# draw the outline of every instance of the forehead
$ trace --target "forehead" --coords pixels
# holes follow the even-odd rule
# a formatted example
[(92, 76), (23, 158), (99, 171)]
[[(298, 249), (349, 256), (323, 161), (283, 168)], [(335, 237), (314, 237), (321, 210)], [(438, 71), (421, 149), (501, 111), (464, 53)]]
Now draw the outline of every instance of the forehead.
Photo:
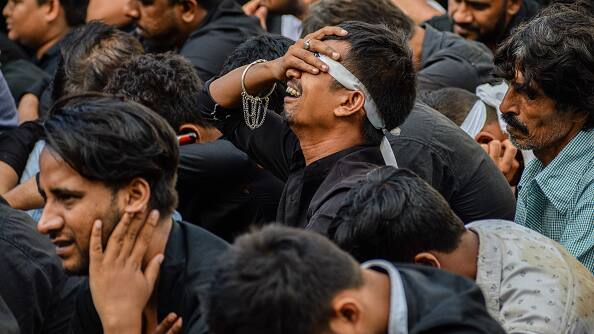
[(81, 190), (90, 188), (98, 185), (98, 182), (92, 182), (82, 176), (63, 160), (54, 152), (46, 146), (41, 153), (39, 162), (40, 170), (40, 183), (43, 190), (47, 192), (53, 188), (66, 188), (74, 190)]

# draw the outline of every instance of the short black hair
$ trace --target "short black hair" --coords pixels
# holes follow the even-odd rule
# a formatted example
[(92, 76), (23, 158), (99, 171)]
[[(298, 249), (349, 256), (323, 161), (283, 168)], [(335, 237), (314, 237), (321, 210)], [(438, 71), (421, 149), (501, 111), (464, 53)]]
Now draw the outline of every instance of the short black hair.
[(339, 210), (329, 229), (329, 237), (358, 260), (363, 261), (379, 258), (395, 262), (414, 262), (414, 256), (421, 252), (434, 250), (444, 252), (450, 252), (456, 249), (465, 230), (464, 224), (452, 211), (443, 197), (427, 183), (411, 171), (385, 166), (371, 171), (357, 186), (350, 190), (343, 205)]
[(337, 293), (346, 289), (357, 288), (362, 285), (362, 275), (358, 264), (354, 259), (323, 236), (309, 231), (275, 225), (269, 225), (259, 231), (241, 236), (221, 259), (219, 268), (214, 275), (209, 291), (207, 306), (207, 320), (210, 331), (215, 334), (248, 334), (256, 333), (279, 334), (298, 334), (319, 332), (327, 329), (332, 312), (331, 301)]
[[(66, 21), (69, 27), (75, 27), (80, 25), (84, 25), (86, 20), (89, 0), (59, 0), (60, 4), (64, 10), (65, 14)], [(50, 0), (37, 0), (38, 5), (42, 5), (48, 2)]]
[(585, 131), (594, 128), (594, 28), (594, 20), (592, 16), (574, 9), (570, 6), (559, 4), (554, 4), (546, 8), (530, 21), (518, 26), (496, 51), (495, 62), (498, 75), (507, 80), (513, 80), (517, 71), (521, 72), (526, 81), (521, 88), (527, 92), (528, 97), (534, 96), (540, 87), (545, 95), (555, 101), (559, 111), (573, 111), (587, 114), (587, 120), (584, 126)]
[[(480, 99), (476, 95), (464, 89), (453, 87), (447, 87), (436, 90), (428, 90), (422, 91), (419, 95), (419, 100), (442, 114), (459, 126), (463, 123), (473, 106)], [(487, 112), (486, 124), (494, 122), (498, 122), (498, 117), (496, 109), (489, 105), (485, 104)]]
[(175, 134), (165, 120), (149, 109), (137, 103), (110, 96), (96, 96), (87, 94), (68, 98), (57, 102), (44, 124), (47, 147), (55, 153), (83, 177), (93, 181), (98, 181), (111, 188), (114, 192), (129, 184), (135, 178), (142, 178), (149, 183), (151, 191), (149, 203), (150, 208), (159, 210), (162, 217), (171, 214), (177, 205), (177, 194), (175, 189), (176, 175), (179, 158), (179, 151)]
[[(350, 45), (349, 51), (341, 62), (345, 67), (362, 82), (377, 106), (379, 114), (384, 118), (386, 130), (391, 130), (401, 125), (409, 115), (414, 105), (416, 97), (416, 76), (412, 60), (412, 53), (408, 45), (406, 35), (401, 31), (392, 31), (383, 24), (372, 24), (356, 21), (347, 21), (338, 25), (349, 33), (345, 36), (329, 36), (325, 40), (340, 40), (347, 41)], [(379, 144), (383, 136), (383, 132), (377, 129), (365, 117), (362, 131), (366, 141), (371, 144)]]
[[(220, 74), (222, 76), (237, 68), (247, 65), (259, 59), (272, 60), (279, 58), (285, 55), (290, 46), (295, 42), (286, 37), (273, 34), (263, 34), (251, 38), (239, 45), (231, 54), (227, 59)], [(269, 109), (279, 113), (283, 111), (284, 101), (286, 86), (285, 82), (278, 82), (274, 93), (270, 96)]]
[(56, 101), (65, 96), (93, 91), (100, 91), (104, 88), (115, 69), (132, 56), (142, 54), (144, 51), (139, 41), (132, 36), (111, 26), (95, 21), (72, 30), (63, 39), (58, 60), (58, 65), (52, 85), (52, 97)]
[(310, 7), (310, 10), (303, 22), (303, 36), (314, 32), (326, 26), (335, 26), (345, 21), (359, 21), (374, 24), (382, 23), (392, 30), (400, 30), (406, 35), (407, 39), (411, 37), (415, 26), (415, 22), (390, 0), (321, 0)]
[(194, 124), (206, 127), (213, 127), (199, 115), (197, 93), (202, 89), (203, 84), (191, 63), (183, 56), (170, 53), (163, 54), (147, 54), (134, 57), (120, 66), (116, 71), (105, 88), (105, 92), (125, 96), (150, 108), (166, 119), (176, 132), (184, 124)]

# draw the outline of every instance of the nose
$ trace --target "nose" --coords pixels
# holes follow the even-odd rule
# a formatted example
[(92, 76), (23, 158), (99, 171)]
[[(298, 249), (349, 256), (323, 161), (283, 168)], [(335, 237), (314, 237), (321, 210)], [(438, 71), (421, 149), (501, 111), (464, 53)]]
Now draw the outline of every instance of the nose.
[(9, 17), (11, 13), (11, 9), (12, 3), (11, 1), (8, 1), (4, 7), (3, 6), (2, 15), (5, 17)]
[(136, 20), (139, 19), (140, 15), (138, 0), (128, 0), (125, 5), (124, 10), (125, 15), (128, 17)]
[(455, 6), (452, 10), (452, 19), (455, 23), (462, 24), (468, 24), (473, 22), (472, 12), (470, 11), (468, 7), (464, 1), (463, 1)]
[(513, 96), (514, 94), (511, 87), (509, 87), (499, 107), (500, 111), (503, 113), (512, 113), (517, 114), (517, 109), (516, 111), (515, 105), (513, 101), (514, 100)]
[(43, 211), (42, 217), (41, 217), (37, 226), (37, 230), (42, 234), (49, 234), (54, 231), (58, 231), (62, 229), (64, 225), (64, 221), (62, 217), (53, 212), (51, 207), (46, 204)]

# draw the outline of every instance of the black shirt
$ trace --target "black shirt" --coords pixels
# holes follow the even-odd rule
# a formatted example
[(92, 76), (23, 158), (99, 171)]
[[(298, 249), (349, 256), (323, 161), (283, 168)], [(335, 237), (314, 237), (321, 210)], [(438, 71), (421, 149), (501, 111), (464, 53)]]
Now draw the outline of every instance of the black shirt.
[[(520, 9), (516, 15), (515, 15), (496, 41), (496, 44), (498, 44), (508, 37), (513, 29), (524, 21), (527, 21), (537, 14), (540, 9), (540, 4), (534, 0), (523, 0)], [(439, 16), (435, 16), (425, 22), (429, 24), (438, 30), (442, 31), (453, 32), (454, 23), (447, 14)]]
[[(174, 221), (165, 250), (165, 258), (161, 266), (158, 283), (155, 289), (157, 296), (157, 313), (159, 324), (170, 312), (174, 312), (183, 319), (183, 326), (182, 333), (200, 334), (208, 332), (204, 315), (201, 308), (204, 295), (216, 268), (218, 256), (228, 248), (227, 243), (212, 234), (201, 228), (187, 223)], [(93, 304), (91, 292), (87, 283), (83, 288), (76, 303), (76, 311), (71, 324), (71, 333), (89, 334), (98, 333), (103, 333), (101, 322)]]
[(208, 9), (208, 13), (204, 21), (189, 37), (180, 50), (180, 54), (189, 59), (196, 69), (199, 76), (203, 81), (207, 81), (220, 72), (226, 59), (237, 46), (245, 41), (249, 38), (257, 35), (263, 32), (260, 26), (257, 18), (246, 16), (240, 6), (233, 0), (222, 0), (219, 4), (213, 5), (213, 7)]
[(67, 331), (74, 309), (74, 304), (81, 282), (80, 278), (68, 277), (63, 269), (61, 261), (55, 253), (55, 248), (47, 237), (37, 232), (35, 222), (24, 212), (12, 209), (0, 196), (0, 294), (16, 318), (22, 333), (63, 333)]
[[(342, 204), (344, 195), (353, 186), (347, 178), (354, 175), (362, 176), (372, 168), (385, 164), (378, 146), (357, 146), (329, 155), (306, 166), (298, 139), (281, 116), (269, 111), (266, 120), (260, 128), (252, 131), (245, 125), (241, 111), (218, 108), (216, 113), (212, 114), (215, 103), (210, 96), (207, 83), (199, 98), (201, 113), (206, 117), (215, 117), (216, 124), (226, 137), (253, 159), (280, 179), (286, 182), (279, 204), (277, 220), (291, 226), (307, 227), (324, 232)], [(391, 140), (399, 166), (413, 171), (423, 178), (444, 196), (456, 214), (465, 222), (489, 218), (514, 219), (515, 200), (506, 180), (480, 146), (449, 120), (428, 106), (417, 103), (409, 117), (401, 127), (403, 134)]]
[(0, 295), (0, 333), (7, 334), (18, 334), (20, 333), (19, 329), (18, 324), (11, 311), (8, 307)]
[(226, 139), (222, 138), (211, 142), (180, 146), (180, 163), (178, 169), (178, 175), (177, 188), (179, 196), (178, 210), (186, 221), (190, 221), (205, 228), (220, 237), (231, 242), (235, 236), (246, 231), (250, 225), (267, 223), (275, 220), (278, 203), (283, 187), (283, 183), (267, 171), (257, 165), (243, 152)]
[(474, 93), (477, 86), (486, 83), (492, 83), (496, 81), (493, 75), (494, 66), (492, 53), (486, 46), (481, 43), (465, 39), (452, 33), (439, 31), (429, 25), (421, 25), (425, 30), (422, 53), (421, 69), (418, 73), (419, 89), (434, 90), (447, 87), (462, 88)]
[(37, 62), (37, 65), (52, 77), (53, 77), (58, 66), (58, 60), (60, 53), (61, 41), (56, 43), (45, 52), (42, 56)]

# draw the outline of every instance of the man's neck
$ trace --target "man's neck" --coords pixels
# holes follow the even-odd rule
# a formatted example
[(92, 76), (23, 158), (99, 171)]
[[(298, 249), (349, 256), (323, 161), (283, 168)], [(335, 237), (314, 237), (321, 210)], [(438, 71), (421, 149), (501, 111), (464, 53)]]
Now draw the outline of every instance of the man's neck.
[(477, 262), (479, 250), (479, 236), (474, 232), (467, 229), (462, 235), (459, 245), (453, 252), (446, 254), (440, 254), (439, 259), (444, 270), (449, 271), (468, 278), (474, 280), (476, 279), (477, 269)]
[(36, 50), (36, 58), (39, 60), (46, 54), (48, 50), (52, 48), (54, 45), (58, 43), (67, 32), (68, 31), (65, 31), (62, 33), (53, 34), (49, 39), (45, 41), (45, 43)]
[(363, 293), (365, 305), (370, 308), (368, 313), (370, 326), (372, 326), (370, 333), (387, 333), (389, 324), (391, 301), (391, 285), (390, 277), (386, 274), (369, 269), (362, 269), (363, 279)]
[(533, 152), (534, 154), (545, 167), (549, 165), (554, 158), (560, 153), (583, 128), (584, 122), (575, 122), (570, 130), (566, 135), (556, 142), (543, 149), (534, 149)]
[(414, 67), (416, 71), (420, 71), (422, 64), (422, 60), (423, 46), (425, 35), (425, 29), (424, 29), (416, 25), (411, 33), (412, 35), (409, 40), (409, 45), (412, 51), (413, 61)]
[(341, 129), (332, 130), (328, 133), (316, 135), (316, 134), (302, 132), (298, 130), (294, 130), (294, 132), (298, 138), (305, 160), (306, 165), (309, 165), (316, 161), (351, 147), (364, 144), (365, 141), (360, 132), (352, 129)]

